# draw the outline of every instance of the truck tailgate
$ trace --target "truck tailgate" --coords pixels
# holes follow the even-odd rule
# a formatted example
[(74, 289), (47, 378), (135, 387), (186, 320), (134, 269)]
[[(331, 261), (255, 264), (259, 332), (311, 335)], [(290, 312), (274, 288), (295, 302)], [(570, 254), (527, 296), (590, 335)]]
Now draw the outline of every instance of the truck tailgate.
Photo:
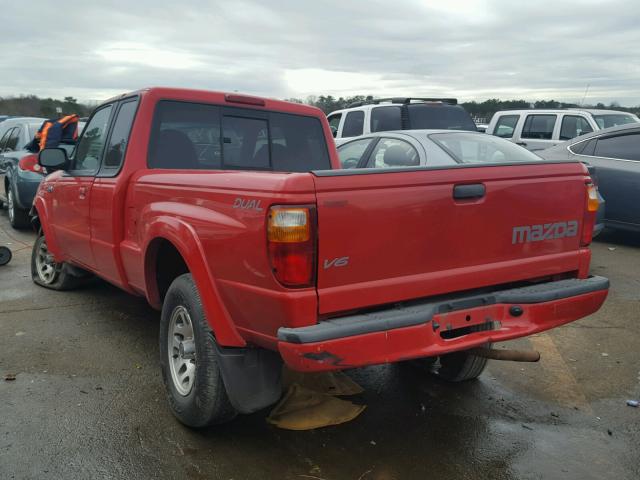
[(581, 163), (546, 163), (487, 166), (465, 166), (442, 169), (417, 169), (397, 171), (362, 170), (315, 172), (318, 215), (318, 281), (319, 311), (321, 315), (418, 298), (570, 272), (584, 276), (590, 255), (588, 249), (580, 247), (588, 177), (586, 169)]

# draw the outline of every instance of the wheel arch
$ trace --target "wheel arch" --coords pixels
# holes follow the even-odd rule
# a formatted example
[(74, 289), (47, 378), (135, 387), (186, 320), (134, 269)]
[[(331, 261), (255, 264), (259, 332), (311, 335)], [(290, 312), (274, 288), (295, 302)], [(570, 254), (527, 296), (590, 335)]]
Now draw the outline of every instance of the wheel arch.
[(206, 261), (204, 251), (195, 231), (190, 225), (174, 217), (160, 217), (153, 220), (146, 229), (147, 238), (144, 249), (144, 272), (145, 290), (149, 303), (156, 307), (161, 307), (164, 295), (173, 279), (184, 273), (190, 273), (199, 292), (207, 321), (220, 345), (240, 347), (245, 346), (246, 342), (238, 332), (222, 300), (212, 273)]

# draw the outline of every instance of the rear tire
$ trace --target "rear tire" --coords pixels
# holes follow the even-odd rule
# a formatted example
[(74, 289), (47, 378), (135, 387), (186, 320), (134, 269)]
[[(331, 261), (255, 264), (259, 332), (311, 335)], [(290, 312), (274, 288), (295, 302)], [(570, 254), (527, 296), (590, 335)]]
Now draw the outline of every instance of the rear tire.
[(86, 281), (85, 279), (71, 274), (71, 268), (65, 263), (56, 263), (48, 250), (44, 234), (41, 230), (33, 246), (31, 262), (31, 274), (33, 282), (45, 288), (62, 291), (63, 290), (71, 290), (81, 285)]
[(160, 330), (160, 359), (162, 376), (171, 410), (179, 421), (189, 427), (198, 428), (228, 422), (236, 417), (237, 412), (230, 403), (219, 366), (214, 337), (205, 317), (199, 293), (189, 273), (178, 276), (171, 284), (163, 301)]
[(24, 210), (18, 207), (15, 202), (15, 196), (13, 192), (13, 188), (9, 185), (7, 189), (7, 207), (9, 219), (11, 226), (15, 229), (25, 229), (30, 227), (30, 220), (29, 215), (27, 210)]
[[(440, 366), (433, 368), (432, 373), (436, 376), (446, 381), (456, 383), (475, 379), (480, 376), (486, 367), (489, 359), (471, 354), (467, 351), (461, 351), (439, 356), (439, 362)], [(492, 348), (489, 344), (486, 348)]]

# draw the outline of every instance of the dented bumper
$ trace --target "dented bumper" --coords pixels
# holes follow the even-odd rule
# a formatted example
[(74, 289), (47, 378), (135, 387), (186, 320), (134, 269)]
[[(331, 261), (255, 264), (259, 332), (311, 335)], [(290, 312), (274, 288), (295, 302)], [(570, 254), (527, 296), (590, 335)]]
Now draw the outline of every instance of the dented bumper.
[(451, 297), (437, 300), (418, 302), (374, 312), (327, 320), (312, 326), (297, 328), (280, 328), (278, 332), (278, 348), (285, 362), (290, 368), (300, 371), (314, 371), (333, 370), (396, 362), (421, 357), (434, 356), (479, 346), (488, 342), (499, 342), (526, 336), (562, 325), (586, 316), (598, 310), (606, 298), (610, 282), (605, 277), (591, 277), (586, 279), (569, 279), (479, 294)]

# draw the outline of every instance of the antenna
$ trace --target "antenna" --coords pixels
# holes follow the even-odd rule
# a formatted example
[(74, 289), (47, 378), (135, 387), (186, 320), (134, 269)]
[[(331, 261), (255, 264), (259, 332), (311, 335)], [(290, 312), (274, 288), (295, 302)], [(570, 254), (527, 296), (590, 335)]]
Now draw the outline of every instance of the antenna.
[(589, 90), (590, 86), (590, 84), (587, 84), (583, 98), (580, 104), (580, 106), (583, 106)]

